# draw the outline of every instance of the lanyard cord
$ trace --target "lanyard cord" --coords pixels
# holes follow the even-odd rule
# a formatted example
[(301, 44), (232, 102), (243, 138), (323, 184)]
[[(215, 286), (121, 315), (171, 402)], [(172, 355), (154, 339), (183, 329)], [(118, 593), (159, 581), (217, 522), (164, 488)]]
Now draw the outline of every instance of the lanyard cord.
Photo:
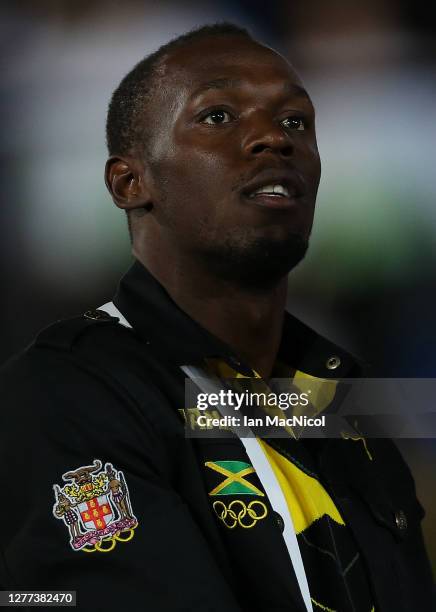
[[(251, 463), (265, 490), (268, 498), (273, 509), (281, 515), (284, 523), (283, 537), (296, 575), (302, 596), (308, 612), (313, 612), (309, 589), (306, 575), (291, 515), (287, 506), (286, 500), (279, 483), (260, 443), (248, 427), (231, 427), (232, 431), (236, 434), (244, 446)], [(209, 374), (202, 369), (191, 366), (181, 366), (182, 371), (205, 393), (216, 392), (220, 387), (219, 379)], [(126, 319), (111, 301), (99, 308), (110, 315), (118, 318), (120, 323), (128, 328), (132, 327)], [(229, 414), (230, 408), (226, 409), (216, 406), (223, 417)]]
[[(312, 606), (307, 579), (292, 519), (286, 501), (279, 483), (263, 449), (259, 441), (248, 427), (231, 427), (232, 431), (237, 435), (244, 446), (251, 463), (265, 490), (270, 503), (274, 510), (280, 514), (284, 523), (283, 537), (296, 575), (302, 596), (308, 612), (312, 612)], [(190, 366), (181, 366), (182, 371), (204, 392), (209, 393), (219, 391), (220, 386), (219, 379), (207, 374), (204, 370)], [(219, 406), (215, 406), (224, 417), (228, 411)]]

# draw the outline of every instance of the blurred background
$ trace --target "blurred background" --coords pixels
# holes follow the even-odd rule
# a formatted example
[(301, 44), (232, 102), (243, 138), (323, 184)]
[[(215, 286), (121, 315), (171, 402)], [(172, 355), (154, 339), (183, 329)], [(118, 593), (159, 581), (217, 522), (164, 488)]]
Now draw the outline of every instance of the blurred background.
[[(2, 189), (0, 244), (3, 286), (0, 326), (0, 363), (29, 343), (40, 328), (55, 320), (79, 313), (107, 301), (131, 260), (125, 215), (114, 206), (104, 188), (103, 169), (106, 156), (104, 131), (106, 109), (112, 90), (137, 61), (174, 36), (203, 23), (228, 20), (249, 28), (254, 35), (287, 55), (302, 76), (317, 108), (317, 132), (323, 167), (315, 225), (308, 257), (291, 276), (290, 310), (320, 332), (367, 360), (387, 376), (436, 377), (436, 248), (436, 103), (436, 29), (430, 5), (410, 0), (368, 0), (361, 2), (330, 0), (184, 2), (135, 0), (17, 0), (1, 5), (0, 45), (4, 76), (0, 82), (2, 137), (0, 146)], [(413, 470), (420, 500), (427, 509), (424, 531), (434, 570), (436, 566), (436, 442), (430, 440), (401, 441), (400, 446)]]

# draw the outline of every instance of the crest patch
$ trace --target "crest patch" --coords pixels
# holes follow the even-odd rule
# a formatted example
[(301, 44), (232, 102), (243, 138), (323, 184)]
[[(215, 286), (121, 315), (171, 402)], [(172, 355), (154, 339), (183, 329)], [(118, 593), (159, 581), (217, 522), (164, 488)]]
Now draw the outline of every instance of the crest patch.
[(128, 489), (123, 472), (115, 470), (111, 463), (106, 463), (103, 470), (101, 460), (94, 460), (93, 465), (89, 466), (83, 466), (65, 473), (62, 477), (67, 483), (62, 487), (56, 484), (53, 486), (56, 499), (53, 509), (53, 514), (55, 518), (63, 520), (69, 531), (71, 548), (75, 551), (92, 552), (109, 552), (115, 548), (117, 542), (128, 542), (133, 538), (138, 522), (133, 513)]

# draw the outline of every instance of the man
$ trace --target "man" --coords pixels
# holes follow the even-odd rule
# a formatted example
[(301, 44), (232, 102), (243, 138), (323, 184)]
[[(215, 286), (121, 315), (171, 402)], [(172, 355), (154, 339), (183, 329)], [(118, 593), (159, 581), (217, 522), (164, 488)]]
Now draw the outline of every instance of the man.
[[(310, 235), (320, 172), (312, 102), (293, 68), (277, 53), (253, 40), (245, 31), (227, 24), (208, 26), (178, 38), (138, 64), (123, 80), (113, 96), (108, 113), (107, 134), (110, 157), (106, 166), (106, 183), (116, 205), (127, 211), (135, 263), (121, 282), (113, 304), (46, 329), (23, 355), (9, 364), (3, 374), (1, 463), (4, 483), (1, 585), (8, 589), (74, 589), (81, 609), (118, 609), (204, 612), (333, 610), (404, 611), (430, 609), (431, 577), (420, 532), (422, 514), (408, 469), (391, 443), (358, 439), (297, 441), (288, 437), (255, 441), (275, 482), (271, 488), (255, 466), (249, 447), (235, 435), (223, 438), (186, 438), (184, 425), (191, 413), (183, 400), (186, 366), (199, 368), (206, 376), (263, 378), (267, 382), (272, 376), (327, 381), (360, 374), (357, 361), (285, 312), (288, 273), (304, 257)], [(56, 512), (63, 495), (80, 513), (80, 533), (70, 535)], [(126, 511), (121, 513), (108, 494), (108, 472), (119, 480)], [(71, 478), (92, 463), (84, 480)]]

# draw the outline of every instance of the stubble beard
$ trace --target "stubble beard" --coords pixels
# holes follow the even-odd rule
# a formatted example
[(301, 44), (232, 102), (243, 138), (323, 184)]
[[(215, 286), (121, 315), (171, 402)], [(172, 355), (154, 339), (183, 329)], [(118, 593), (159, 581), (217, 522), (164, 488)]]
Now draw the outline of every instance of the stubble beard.
[[(308, 249), (310, 232), (306, 236), (298, 232), (289, 232), (284, 238), (260, 236), (254, 231), (230, 231), (224, 238), (215, 231), (211, 232), (206, 218), (197, 224), (197, 231), (194, 242), (184, 243), (182, 250), (196, 266), (200, 265), (207, 274), (231, 286), (256, 294), (269, 292), (303, 260)], [(174, 235), (180, 232), (177, 221), (177, 215), (170, 212), (180, 205), (169, 206), (170, 200), (162, 189), (159, 200), (163, 204), (161, 221)]]
[(272, 290), (294, 268), (303, 260), (308, 248), (308, 239), (299, 234), (289, 234), (285, 239), (279, 240), (263, 237), (251, 237), (251, 239), (236, 239), (231, 237), (212, 247), (205, 248), (201, 255), (203, 263), (210, 274), (214, 275), (217, 279), (239, 288), (258, 293)]

